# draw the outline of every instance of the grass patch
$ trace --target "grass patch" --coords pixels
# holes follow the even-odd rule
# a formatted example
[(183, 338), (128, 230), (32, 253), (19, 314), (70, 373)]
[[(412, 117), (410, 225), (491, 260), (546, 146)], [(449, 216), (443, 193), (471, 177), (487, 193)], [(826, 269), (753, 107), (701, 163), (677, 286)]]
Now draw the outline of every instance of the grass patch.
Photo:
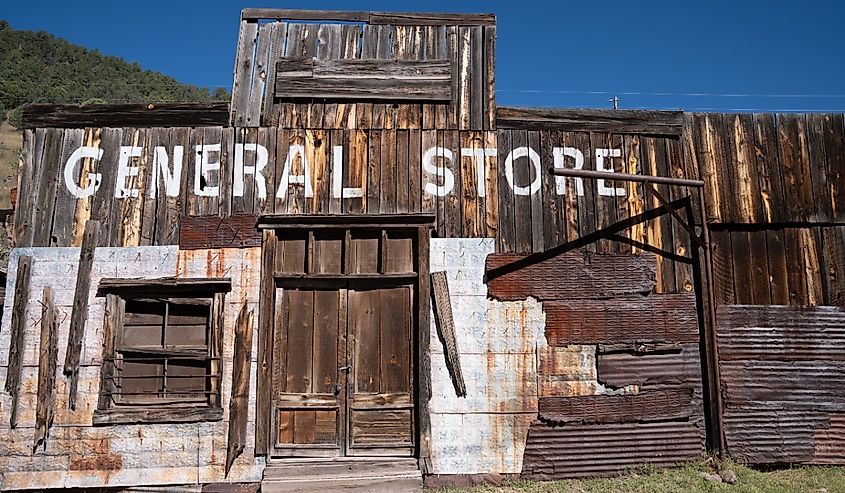
[(691, 492), (770, 493), (845, 493), (845, 467), (806, 466), (765, 472), (752, 469), (728, 460), (722, 468), (734, 471), (738, 479), (736, 484), (708, 482), (701, 474), (716, 472), (715, 462), (707, 457), (674, 469), (643, 468), (630, 471), (622, 477), (596, 479), (541, 482), (537, 481), (512, 481), (498, 487), (488, 486), (478, 486), (470, 488), (445, 488), (430, 490), (445, 493), (661, 493)]

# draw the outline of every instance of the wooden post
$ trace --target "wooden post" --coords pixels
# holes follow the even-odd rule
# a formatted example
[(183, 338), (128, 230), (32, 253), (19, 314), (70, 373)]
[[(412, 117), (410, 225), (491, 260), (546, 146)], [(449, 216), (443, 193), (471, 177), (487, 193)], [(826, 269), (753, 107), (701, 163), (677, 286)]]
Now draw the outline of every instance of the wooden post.
[(89, 220), (86, 222), (80, 256), (70, 326), (64, 370), (64, 374), (68, 377), (68, 404), (70, 409), (75, 410), (76, 406), (76, 397), (78, 381), (78, 372), (85, 325), (88, 315), (88, 303), (91, 280), (91, 274), (95, 249), (99, 241), (100, 227), (100, 222), (95, 220)]
[(238, 316), (235, 326), (234, 354), (232, 366), (232, 385), (231, 398), (229, 404), (229, 415), (227, 449), (225, 469), (225, 475), (227, 476), (235, 459), (243, 452), (245, 446), (249, 395), (249, 388), (253, 322), (253, 310), (247, 310), (248, 305), (244, 303)]
[(49, 286), (44, 286), (43, 293), (39, 355), (38, 386), (37, 394), (36, 423), (33, 450), (43, 443), (46, 448), (46, 442), (55, 412), (55, 388), (57, 357), (57, 344), (58, 322), (57, 311), (54, 304), (53, 289)]
[(29, 294), (31, 271), (33, 260), (31, 256), (21, 256), (18, 261), (14, 298), (12, 309), (9, 360), (5, 387), (5, 391), (11, 394), (10, 427), (15, 428), (17, 424), (17, 412), (22, 366), (22, 353), (24, 342), (26, 311)]
[(258, 355), (257, 384), (257, 400), (255, 424), (255, 455), (266, 455), (268, 451), (268, 443), (270, 419), (270, 401), (272, 385), (272, 370), (273, 318), (275, 303), (275, 282), (273, 276), (273, 268), (276, 240), (276, 233), (272, 230), (265, 230), (262, 249), (261, 279), (259, 305)]
[(419, 281), (418, 298), (418, 324), (417, 328), (418, 336), (418, 383), (419, 391), (418, 396), (419, 450), (419, 467), (423, 474), (427, 474), (430, 469), (430, 451), (431, 429), (429, 410), (429, 401), (432, 395), (430, 351), (430, 336), (429, 273), (430, 227), (424, 226), (418, 228), (418, 276)]

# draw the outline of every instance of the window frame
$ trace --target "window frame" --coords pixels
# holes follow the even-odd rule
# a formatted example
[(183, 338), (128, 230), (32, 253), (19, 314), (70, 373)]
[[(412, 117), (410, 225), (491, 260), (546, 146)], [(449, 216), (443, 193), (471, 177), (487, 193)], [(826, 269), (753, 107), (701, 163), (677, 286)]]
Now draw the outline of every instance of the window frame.
[[(103, 324), (103, 349), (98, 404), (92, 419), (94, 425), (145, 423), (179, 423), (209, 421), (220, 421), (223, 417), (221, 394), (223, 355), (222, 345), (224, 321), (225, 293), (231, 291), (231, 280), (227, 278), (180, 279), (176, 278), (143, 279), (119, 279), (105, 278), (100, 281), (98, 295), (107, 298)], [(124, 319), (127, 300), (140, 299), (165, 299), (170, 298), (200, 298), (210, 300), (207, 341), (208, 354), (205, 360), (209, 362), (210, 390), (207, 406), (194, 403), (162, 400), (161, 404), (117, 404), (112, 397), (116, 392), (115, 380), (116, 370), (115, 358), (118, 352), (119, 341), (124, 329)]]

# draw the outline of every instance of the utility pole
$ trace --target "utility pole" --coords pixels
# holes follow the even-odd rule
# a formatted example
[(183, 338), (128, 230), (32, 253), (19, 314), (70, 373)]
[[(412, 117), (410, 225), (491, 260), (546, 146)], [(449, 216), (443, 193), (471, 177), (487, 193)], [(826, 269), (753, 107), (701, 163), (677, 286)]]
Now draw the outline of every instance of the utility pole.
[(619, 104), (619, 100), (618, 96), (614, 96), (613, 98), (608, 100), (608, 102), (612, 102), (613, 104), (613, 108), (614, 110), (618, 110), (619, 109), (618, 104)]

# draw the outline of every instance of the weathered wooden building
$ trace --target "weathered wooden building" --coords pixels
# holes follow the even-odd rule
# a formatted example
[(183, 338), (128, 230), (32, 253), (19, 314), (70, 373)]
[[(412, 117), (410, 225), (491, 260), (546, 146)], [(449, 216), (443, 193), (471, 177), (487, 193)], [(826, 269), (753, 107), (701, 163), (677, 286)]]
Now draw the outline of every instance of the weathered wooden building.
[(28, 109), (0, 340), (0, 486), (2, 490), (139, 486), (213, 490), (262, 487), (265, 492), (340, 485), (397, 489), (510, 475), (543, 479), (616, 474), (640, 464), (674, 465), (714, 449), (753, 464), (845, 463), (845, 131), (843, 115), (694, 114), (662, 111), (548, 110), (497, 107), (494, 96), (496, 24), (493, 15), (330, 12), (245, 9), (241, 19), (231, 105), (162, 104), (75, 107), (33, 106)]

